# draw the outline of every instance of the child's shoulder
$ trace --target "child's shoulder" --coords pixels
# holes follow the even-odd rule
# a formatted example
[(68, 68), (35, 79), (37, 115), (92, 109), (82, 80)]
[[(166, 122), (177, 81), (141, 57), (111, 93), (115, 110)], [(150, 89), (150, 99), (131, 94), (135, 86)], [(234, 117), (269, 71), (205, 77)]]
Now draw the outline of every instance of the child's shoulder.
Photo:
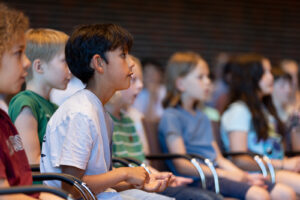
[(243, 113), (249, 113), (249, 109), (246, 103), (242, 101), (235, 101), (237, 102), (233, 102), (225, 112)]
[(248, 121), (251, 120), (251, 113), (246, 103), (242, 101), (238, 101), (231, 103), (227, 110), (223, 113), (222, 118), (223, 123), (228, 123), (228, 121), (241, 122), (239, 121), (244, 120)]
[(74, 94), (69, 98), (60, 106), (56, 112), (60, 115), (67, 117), (67, 116), (77, 114), (85, 115), (89, 117), (93, 117), (99, 113), (100, 112), (104, 112), (103, 106), (100, 100), (91, 92), (85, 89), (79, 91)]
[(31, 91), (27, 90), (20, 92), (14, 96), (11, 100), (9, 104), (9, 114), (11, 118), (14, 112), (17, 116), (20, 111), (21, 111), (23, 107), (27, 106), (31, 108), (32, 109), (38, 110), (39, 106), (39, 100), (44, 101), (43, 98), (44, 97), (39, 97), (38, 95)]
[(35, 93), (29, 90), (26, 90), (22, 91), (16, 94), (11, 100), (11, 102), (14, 101), (21, 101), (28, 100), (32, 100), (36, 95)]
[(178, 107), (169, 107), (165, 109), (164, 114), (168, 115), (172, 114), (175, 115), (179, 115), (181, 113), (181, 109)]

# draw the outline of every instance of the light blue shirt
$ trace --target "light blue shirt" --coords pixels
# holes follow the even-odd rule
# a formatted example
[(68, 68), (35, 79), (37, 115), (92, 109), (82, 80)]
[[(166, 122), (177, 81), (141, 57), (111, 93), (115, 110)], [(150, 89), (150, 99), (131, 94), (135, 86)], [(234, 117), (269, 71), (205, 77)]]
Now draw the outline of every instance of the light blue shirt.
[(274, 118), (270, 114), (266, 114), (269, 121), (269, 130), (265, 130), (269, 132), (269, 136), (267, 140), (262, 140), (258, 141), (256, 132), (253, 125), (251, 113), (246, 104), (242, 101), (238, 101), (231, 104), (229, 108), (223, 113), (221, 120), (221, 137), (226, 151), (230, 151), (230, 144), (228, 134), (233, 131), (242, 131), (248, 133), (247, 137), (248, 149), (249, 151), (268, 156), (273, 159), (283, 159), (284, 155), (282, 140), (281, 136), (275, 131), (275, 122)]

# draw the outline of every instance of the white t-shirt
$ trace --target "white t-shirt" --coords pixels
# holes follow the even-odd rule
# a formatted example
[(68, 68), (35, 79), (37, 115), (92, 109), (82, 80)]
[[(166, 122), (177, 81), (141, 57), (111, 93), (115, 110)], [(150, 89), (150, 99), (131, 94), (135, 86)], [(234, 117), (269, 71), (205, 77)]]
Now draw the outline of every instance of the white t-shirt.
[[(100, 100), (91, 92), (89, 90), (83, 89), (74, 94), (61, 105), (48, 122), (47, 128), (43, 143), (40, 167), (42, 172), (50, 172), (61, 173), (61, 165), (73, 166), (80, 169), (85, 170), (85, 175), (95, 175), (107, 172), (111, 169), (111, 154), (112, 128), (112, 122), (109, 116), (104, 110), (103, 106)], [(46, 181), (45, 184), (52, 186), (60, 187), (60, 181)], [(111, 195), (101, 193), (102, 198), (105, 197), (113, 198), (120, 195), (117, 193), (111, 193)]]

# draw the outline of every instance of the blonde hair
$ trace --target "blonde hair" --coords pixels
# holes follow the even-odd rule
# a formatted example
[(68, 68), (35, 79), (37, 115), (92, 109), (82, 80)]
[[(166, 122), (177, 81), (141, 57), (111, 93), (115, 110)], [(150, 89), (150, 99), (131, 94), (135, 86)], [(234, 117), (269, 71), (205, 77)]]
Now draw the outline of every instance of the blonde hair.
[(0, 54), (0, 58), (2, 58), (3, 53), (12, 47), (13, 43), (13, 41), (17, 39), (20, 35), (25, 33), (29, 26), (29, 21), (27, 17), (21, 12), (7, 7), (6, 5), (2, 4), (0, 4)]
[[(51, 29), (48, 29), (41, 28), (37, 29), (29, 29), (26, 33), (26, 54), (30, 61), (33, 63), (34, 60), (39, 59), (47, 63), (53, 59), (57, 54), (64, 50), (66, 43), (68, 39), (68, 35), (63, 32)], [(30, 67), (28, 71), (28, 76), (25, 78), (29, 81), (32, 77), (32, 70)]]
[(177, 89), (176, 85), (176, 81), (178, 78), (186, 76), (189, 73), (200, 63), (198, 62), (202, 62), (206, 63), (204, 59), (198, 54), (194, 52), (178, 52), (174, 54), (173, 54), (169, 60), (167, 65), (165, 77), (167, 92), (166, 98), (164, 99), (163, 104), (164, 107), (169, 107), (169, 106), (173, 107), (179, 104), (181, 104), (181, 92)]

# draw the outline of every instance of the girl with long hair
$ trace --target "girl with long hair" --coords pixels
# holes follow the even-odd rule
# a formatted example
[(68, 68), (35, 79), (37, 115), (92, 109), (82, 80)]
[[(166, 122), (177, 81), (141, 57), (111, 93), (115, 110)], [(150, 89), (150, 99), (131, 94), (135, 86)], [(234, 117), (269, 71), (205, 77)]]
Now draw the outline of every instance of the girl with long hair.
[[(277, 183), (283, 183), (293, 188), (300, 195), (300, 189), (299, 185), (300, 179), (300, 175), (295, 172), (300, 172), (300, 157), (288, 158), (284, 157), (284, 152), (282, 142), (285, 132), (285, 126), (281, 121), (272, 102), (271, 94), (273, 90), (273, 76), (271, 72), (271, 65), (268, 59), (256, 54), (244, 54), (232, 58), (227, 64), (230, 69), (230, 99), (229, 104), (222, 116), (221, 123), (221, 133), (223, 142), (226, 150), (233, 152), (245, 152), (249, 151), (268, 156), (277, 170), (276, 177)], [(233, 159), (238, 166), (252, 170), (257, 167), (253, 159), (246, 155), (234, 156)]]

